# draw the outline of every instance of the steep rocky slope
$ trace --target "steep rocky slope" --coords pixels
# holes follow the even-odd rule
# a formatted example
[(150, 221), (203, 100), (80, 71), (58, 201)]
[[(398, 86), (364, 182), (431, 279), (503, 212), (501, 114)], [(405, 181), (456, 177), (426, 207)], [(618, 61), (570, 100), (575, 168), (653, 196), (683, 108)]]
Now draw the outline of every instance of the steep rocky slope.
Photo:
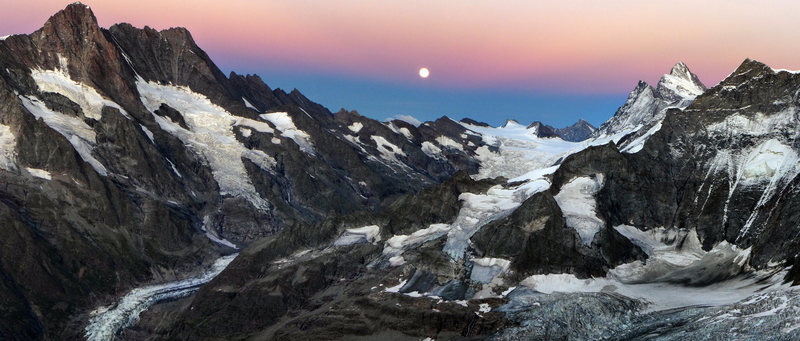
[(795, 284), (800, 282), (798, 223), (800, 73), (775, 70), (749, 59), (718, 85), (709, 89), (681, 62), (654, 87), (641, 82), (614, 116), (583, 141), (537, 121), (527, 126), (511, 120), (499, 128), (468, 119), (457, 122), (447, 117), (416, 126), (400, 120), (379, 122), (346, 109), (334, 114), (295, 91), (272, 89), (257, 76), (222, 73), (183, 28), (156, 30), (123, 24), (101, 29), (89, 7), (74, 3), (50, 18), (38, 32), (0, 39), (0, 184), (0, 332), (7, 339), (73, 339), (77, 338), (188, 339), (484, 338), (513, 339), (548, 338), (714, 338), (738, 323), (742, 337), (800, 338)]
[(580, 142), (585, 140), (589, 138), (595, 132), (596, 128), (588, 122), (582, 119), (581, 119), (573, 125), (562, 128), (558, 128), (550, 127), (557, 135), (566, 141), (576, 142)]
[(88, 6), (73, 4), (51, 17), (41, 29), (29, 35), (15, 35), (0, 41), (0, 200), (3, 244), (0, 257), (4, 301), (2, 327), (11, 338), (33, 338), (79, 332), (87, 312), (141, 282), (172, 280), (198, 271), (221, 254), (295, 224), (320, 221), (328, 215), (379, 209), (402, 195), (441, 182), (460, 169), (477, 170), (469, 150), (456, 149), (448, 136), (459, 139), (465, 129), (447, 118), (418, 127), (398, 121), (383, 123), (351, 113), (333, 114), (296, 91), (271, 90), (258, 76), (224, 75), (183, 28), (158, 31), (121, 24), (101, 29)]

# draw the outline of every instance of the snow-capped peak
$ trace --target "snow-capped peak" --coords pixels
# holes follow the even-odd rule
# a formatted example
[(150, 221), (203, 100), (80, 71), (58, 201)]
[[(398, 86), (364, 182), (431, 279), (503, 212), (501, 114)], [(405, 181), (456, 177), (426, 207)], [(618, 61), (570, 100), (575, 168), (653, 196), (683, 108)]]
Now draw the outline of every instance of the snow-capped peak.
[(671, 70), (669, 74), (663, 75), (657, 86), (657, 92), (664, 100), (674, 102), (688, 100), (692, 100), (706, 90), (705, 86), (696, 75), (692, 73), (686, 65), (682, 62), (678, 62)]

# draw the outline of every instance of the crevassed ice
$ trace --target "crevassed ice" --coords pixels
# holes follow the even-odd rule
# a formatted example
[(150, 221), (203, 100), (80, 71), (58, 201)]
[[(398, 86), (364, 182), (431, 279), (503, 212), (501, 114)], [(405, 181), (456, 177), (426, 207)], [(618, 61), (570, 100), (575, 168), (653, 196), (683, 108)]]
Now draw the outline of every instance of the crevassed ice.
[(206, 159), (219, 186), (221, 194), (243, 197), (259, 209), (268, 209), (268, 204), (256, 191), (245, 169), (242, 158), (247, 159), (269, 172), (276, 162), (272, 157), (259, 150), (248, 149), (236, 139), (233, 130), (234, 125), (246, 126), (262, 132), (274, 132), (267, 123), (235, 116), (210, 101), (206, 96), (194, 92), (184, 86), (164, 85), (145, 81), (139, 77), (136, 84), (143, 103), (149, 111), (154, 112), (164, 103), (180, 112), (185, 120), (188, 130), (166, 118), (152, 113), (155, 120), (163, 130), (179, 138)]
[(648, 256), (646, 262), (637, 261), (619, 266), (609, 272), (609, 276), (625, 283), (668, 282), (693, 282), (698, 283), (710, 278), (723, 278), (738, 275), (746, 264), (750, 254), (750, 249), (742, 249), (725, 241), (718, 243), (709, 251), (704, 251), (695, 229), (660, 228), (652, 228), (644, 231), (632, 226), (620, 225), (613, 228), (643, 250)]
[(596, 208), (596, 202), (594, 196), (602, 187), (604, 178), (602, 174), (598, 174), (593, 177), (578, 177), (573, 179), (562, 187), (558, 194), (554, 196), (566, 219), (566, 225), (573, 228), (577, 231), (585, 245), (590, 245), (596, 233), (600, 231), (604, 223), (601, 219), (597, 217)]
[(615, 293), (628, 297), (641, 300), (650, 304), (646, 311), (654, 311), (691, 306), (716, 306), (734, 303), (745, 299), (758, 292), (769, 292), (788, 288), (789, 284), (781, 285), (783, 276), (778, 275), (770, 276), (760, 273), (753, 276), (733, 278), (706, 286), (687, 286), (665, 283), (626, 284), (609, 277), (585, 279), (580, 279), (571, 274), (561, 274), (533, 275), (520, 282), (521, 285), (546, 294), (557, 292), (596, 292)]
[(495, 277), (509, 268), (510, 264), (509, 260), (498, 258), (476, 258), (472, 259), (473, 265), (472, 271), (470, 275), (470, 279), (477, 282), (486, 284), (491, 282)]
[(17, 171), (16, 160), (16, 142), (15, 137), (8, 126), (0, 124), (0, 169), (11, 171)]
[(84, 329), (86, 338), (91, 341), (98, 340), (112, 340), (117, 332), (135, 323), (139, 318), (139, 314), (157, 302), (172, 298), (186, 296), (214, 278), (228, 266), (238, 254), (233, 254), (217, 259), (212, 266), (199, 276), (168, 283), (146, 286), (133, 289), (111, 306), (101, 307), (92, 312), (89, 323)]
[(520, 176), (534, 170), (550, 167), (568, 155), (579, 151), (589, 146), (588, 142), (579, 143), (566, 141), (556, 138), (540, 138), (533, 134), (524, 126), (514, 122), (508, 122), (505, 126), (498, 128), (477, 126), (461, 123), (469, 132), (473, 131), (479, 133), (485, 143), (498, 148), (498, 152), (493, 152), (486, 146), (479, 147), (476, 151), (476, 157), (480, 162), (481, 166), (475, 178), (480, 179), (502, 176), (512, 178)]

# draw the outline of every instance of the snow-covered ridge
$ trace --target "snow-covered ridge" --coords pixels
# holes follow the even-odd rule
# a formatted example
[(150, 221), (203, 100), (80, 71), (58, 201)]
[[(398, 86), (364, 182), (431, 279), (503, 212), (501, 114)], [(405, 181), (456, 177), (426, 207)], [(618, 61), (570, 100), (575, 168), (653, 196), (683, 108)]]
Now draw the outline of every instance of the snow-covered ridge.
[[(245, 126), (261, 132), (270, 133), (275, 131), (266, 123), (232, 115), (227, 110), (212, 103), (206, 96), (193, 92), (187, 87), (161, 84), (145, 81), (139, 77), (136, 83), (142, 101), (146, 108), (153, 113), (153, 117), (163, 130), (177, 137), (203, 156), (207, 161), (223, 195), (241, 196), (260, 209), (268, 209), (268, 204), (256, 191), (245, 169), (242, 158), (248, 159), (267, 172), (277, 163), (272, 157), (259, 150), (248, 149), (237, 140), (233, 130), (233, 126)], [(169, 119), (154, 113), (164, 103), (182, 114), (188, 129), (184, 128)], [(280, 122), (281, 115), (267, 116)], [(287, 128), (288, 124), (283, 122), (282, 127)]]
[(683, 62), (680, 62), (674, 66), (669, 74), (663, 75), (658, 84), (658, 91), (663, 95), (672, 97), (677, 96), (684, 100), (692, 100), (701, 94), (705, 91), (705, 86), (697, 82), (695, 77)]
[(459, 123), (470, 131), (478, 133), (486, 144), (498, 148), (498, 152), (493, 152), (486, 146), (479, 147), (476, 151), (476, 158), (481, 162), (481, 168), (475, 178), (480, 179), (502, 176), (514, 178), (535, 170), (549, 167), (568, 155), (579, 151), (589, 146), (589, 142), (570, 142), (555, 138), (540, 138), (524, 126), (514, 121), (508, 121), (504, 126), (499, 128), (478, 126), (463, 123)]

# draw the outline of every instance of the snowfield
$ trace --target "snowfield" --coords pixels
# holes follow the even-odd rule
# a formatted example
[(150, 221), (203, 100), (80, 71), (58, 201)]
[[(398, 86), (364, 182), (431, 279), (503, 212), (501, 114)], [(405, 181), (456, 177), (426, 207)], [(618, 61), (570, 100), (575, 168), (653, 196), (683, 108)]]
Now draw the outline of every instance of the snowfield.
[[(250, 149), (237, 140), (233, 130), (233, 126), (241, 126), (265, 133), (274, 133), (274, 129), (268, 123), (235, 116), (224, 109), (214, 104), (205, 96), (191, 91), (188, 87), (169, 85), (147, 82), (140, 78), (136, 83), (138, 90), (147, 109), (153, 113), (153, 117), (161, 129), (177, 137), (196, 151), (206, 159), (219, 186), (221, 194), (243, 197), (257, 208), (266, 210), (270, 206), (256, 191), (245, 169), (242, 158), (248, 159), (266, 171), (270, 171), (276, 163), (275, 159), (259, 150)], [(170, 119), (154, 113), (164, 103), (181, 113), (188, 128), (184, 128)], [(276, 113), (268, 117), (280, 123), (279, 129), (289, 130), (294, 126), (285, 120), (283, 115)]]

